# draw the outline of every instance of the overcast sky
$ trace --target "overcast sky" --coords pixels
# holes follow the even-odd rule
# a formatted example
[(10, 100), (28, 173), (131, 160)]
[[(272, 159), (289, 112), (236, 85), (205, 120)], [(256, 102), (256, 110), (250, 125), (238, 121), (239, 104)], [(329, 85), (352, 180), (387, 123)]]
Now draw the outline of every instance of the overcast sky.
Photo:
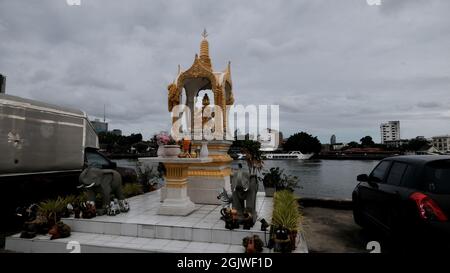
[(371, 135), (376, 141), (380, 141), (379, 124), (389, 120), (400, 120), (402, 138), (450, 134), (450, 0), (383, 0), (380, 6), (368, 5), (366, 0), (254, 1), (141, 1), (81, 0), (81, 6), (68, 6), (65, 0), (18, 1), (14, 0), (0, 0), (0, 73), (7, 76), (6, 93), (86, 110), (90, 118), (102, 117), (104, 103), (111, 129), (120, 127), (125, 133), (142, 132), (145, 137), (168, 127), (170, 120), (167, 110), (167, 85), (175, 78), (178, 63), (184, 69), (189, 68), (199, 48), (203, 27), (208, 29), (213, 68), (222, 71), (231, 60), (235, 102), (241, 104), (280, 104), (281, 129), (286, 136), (298, 131), (305, 131), (318, 136), (323, 143), (328, 143), (331, 135), (336, 133), (337, 141), (359, 140), (362, 136)]

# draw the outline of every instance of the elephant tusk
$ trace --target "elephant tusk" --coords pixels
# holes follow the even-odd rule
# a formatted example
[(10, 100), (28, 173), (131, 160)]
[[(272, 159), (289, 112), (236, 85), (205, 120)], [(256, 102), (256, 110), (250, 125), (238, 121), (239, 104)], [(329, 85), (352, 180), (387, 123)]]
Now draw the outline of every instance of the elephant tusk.
[(82, 185), (78, 185), (77, 188), (80, 189), (86, 186)]
[(86, 188), (90, 188), (94, 186), (95, 184), (95, 182), (87, 186), (84, 187)]

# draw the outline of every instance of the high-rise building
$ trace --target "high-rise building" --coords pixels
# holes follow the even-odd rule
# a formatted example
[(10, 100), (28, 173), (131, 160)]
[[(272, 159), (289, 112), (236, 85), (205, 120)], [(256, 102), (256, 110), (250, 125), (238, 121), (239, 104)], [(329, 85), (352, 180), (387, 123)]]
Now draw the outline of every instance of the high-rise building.
[(115, 135), (120, 136), (122, 135), (122, 130), (118, 129), (114, 129), (110, 132)]
[(333, 134), (330, 139), (330, 143), (331, 145), (336, 144), (336, 136)]
[(6, 77), (1, 74), (0, 75), (0, 93), (5, 93)]
[(383, 144), (387, 141), (400, 140), (400, 121), (389, 121), (380, 125), (381, 139), (381, 143)]
[(90, 121), (94, 128), (97, 134), (103, 132), (108, 132), (108, 123), (104, 121), (100, 121), (99, 119), (95, 119), (94, 121)]

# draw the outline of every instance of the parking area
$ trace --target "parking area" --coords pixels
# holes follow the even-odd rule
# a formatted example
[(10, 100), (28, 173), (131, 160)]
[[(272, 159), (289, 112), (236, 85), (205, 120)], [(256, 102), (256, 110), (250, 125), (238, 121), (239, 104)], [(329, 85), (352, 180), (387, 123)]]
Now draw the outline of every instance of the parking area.
[(362, 234), (362, 229), (354, 223), (351, 211), (347, 210), (334, 209), (315, 207), (306, 207), (303, 209), (304, 217), (304, 227), (305, 235), (309, 250), (309, 252), (316, 253), (359, 253), (366, 252), (364, 236)]
[(380, 235), (373, 231), (363, 229), (353, 222), (353, 218), (352, 211), (348, 209), (336, 209), (317, 207), (303, 207), (305, 236), (310, 253), (370, 253), (374, 248), (367, 249), (368, 243), (374, 241), (380, 244), (380, 251), (384, 253), (394, 252), (392, 248), (392, 242), (387, 240)]
[(368, 246), (368, 242), (379, 243), (379, 251), (382, 253), (393, 254), (420, 253), (425, 251), (437, 253), (442, 252), (446, 253), (450, 251), (450, 245), (444, 237), (437, 237), (437, 239), (431, 239), (433, 234), (421, 234), (413, 235), (403, 239), (387, 237), (379, 232), (372, 229), (362, 228), (355, 224), (353, 220), (352, 210), (348, 209), (341, 209), (327, 208), (311, 206), (311, 207), (303, 207), (305, 236), (308, 246), (309, 252), (314, 253), (369, 253), (373, 251), (373, 247)]

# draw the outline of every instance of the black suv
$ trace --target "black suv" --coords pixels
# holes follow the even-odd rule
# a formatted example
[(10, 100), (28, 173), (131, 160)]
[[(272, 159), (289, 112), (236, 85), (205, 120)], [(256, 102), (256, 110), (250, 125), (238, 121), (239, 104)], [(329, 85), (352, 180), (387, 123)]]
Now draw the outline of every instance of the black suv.
[(377, 227), (389, 235), (413, 235), (414, 238), (427, 240), (436, 237), (441, 241), (450, 239), (450, 225), (449, 221), (450, 211), (450, 156), (425, 155), (423, 156), (402, 156), (386, 158), (379, 163), (369, 175), (365, 174), (359, 175), (356, 180), (360, 181), (352, 193), (354, 221), (361, 226)]

